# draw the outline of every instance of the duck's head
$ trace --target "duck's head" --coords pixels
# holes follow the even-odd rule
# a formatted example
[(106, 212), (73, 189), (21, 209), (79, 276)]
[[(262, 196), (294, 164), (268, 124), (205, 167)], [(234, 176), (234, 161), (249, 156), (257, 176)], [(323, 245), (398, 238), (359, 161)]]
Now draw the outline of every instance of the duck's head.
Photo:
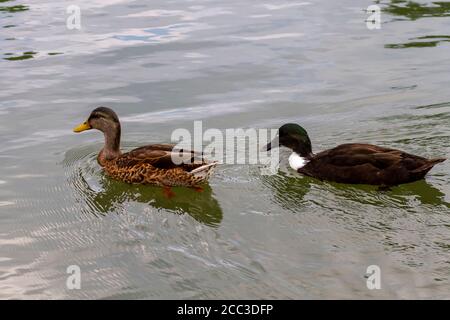
[(72, 130), (77, 133), (92, 129), (96, 129), (104, 133), (105, 141), (105, 145), (99, 155), (99, 163), (102, 164), (104, 159), (110, 160), (120, 156), (120, 149), (121, 127), (118, 117), (112, 109), (105, 107), (99, 107), (92, 111), (87, 120)]
[(265, 147), (265, 150), (268, 151), (277, 146), (284, 146), (292, 150), (304, 158), (309, 158), (313, 156), (312, 151), (311, 142), (309, 137), (305, 129), (299, 125), (293, 123), (285, 124), (279, 128), (277, 137)]
[(73, 129), (74, 132), (79, 133), (87, 130), (96, 129), (105, 133), (113, 131), (120, 131), (120, 123), (117, 115), (112, 109), (105, 107), (99, 107), (93, 110), (87, 120), (78, 126)]

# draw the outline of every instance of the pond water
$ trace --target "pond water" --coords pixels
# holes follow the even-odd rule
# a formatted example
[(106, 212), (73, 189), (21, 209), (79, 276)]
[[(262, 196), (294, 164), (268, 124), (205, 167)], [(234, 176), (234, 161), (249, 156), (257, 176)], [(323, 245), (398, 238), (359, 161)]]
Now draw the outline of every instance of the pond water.
[[(0, 0), (0, 88), (0, 298), (130, 299), (331, 298), (450, 298), (450, 161), (436, 166), (424, 180), (381, 192), (372, 187), (334, 184), (301, 177), (287, 167), (287, 150), (281, 151), (282, 165), (277, 175), (263, 176), (255, 165), (221, 165), (203, 192), (175, 187), (176, 197), (167, 199), (159, 187), (131, 186), (106, 178), (95, 160), (104, 140), (98, 131), (75, 135), (71, 129), (86, 118), (92, 109), (103, 104), (116, 110), (122, 121), (124, 150), (149, 143), (168, 142), (175, 128), (193, 129), (193, 120), (202, 120), (204, 128), (277, 128), (285, 122), (297, 122), (309, 131), (315, 152), (346, 142), (369, 142), (429, 157), (448, 157), (450, 150), (450, 2), (410, 1), (302, 1), (210, 0), (171, 1), (81, 0)], [(377, 3), (381, 9), (381, 28), (372, 30), (366, 26), (366, 7)], [(368, 290), (366, 283), (366, 269), (373, 264), (381, 269), (381, 290)], [(79, 265), (81, 272), (81, 290), (69, 290), (66, 285), (69, 265)], [(81, 11), (81, 30), (66, 28), (69, 5), (78, 5)]]

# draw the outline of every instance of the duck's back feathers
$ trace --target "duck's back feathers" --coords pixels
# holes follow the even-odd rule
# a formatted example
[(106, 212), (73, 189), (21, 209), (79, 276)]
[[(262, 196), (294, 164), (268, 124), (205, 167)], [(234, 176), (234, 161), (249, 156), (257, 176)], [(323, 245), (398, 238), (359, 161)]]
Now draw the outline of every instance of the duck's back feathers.
[(200, 153), (189, 150), (181, 149), (176, 149), (175, 145), (167, 144), (155, 144), (141, 147), (124, 154), (119, 158), (118, 158), (116, 162), (119, 167), (129, 167), (144, 163), (150, 164), (154, 167), (162, 169), (172, 169), (178, 167), (183, 167), (188, 171), (192, 170), (192, 166), (198, 166), (206, 163), (203, 157)]
[(395, 185), (415, 181), (423, 178), (428, 171), (436, 164), (446, 159), (428, 159), (414, 155), (398, 150), (367, 144), (344, 144), (322, 152), (312, 157), (306, 165), (298, 170), (299, 173), (325, 180), (346, 183), (353, 183), (379, 185)]

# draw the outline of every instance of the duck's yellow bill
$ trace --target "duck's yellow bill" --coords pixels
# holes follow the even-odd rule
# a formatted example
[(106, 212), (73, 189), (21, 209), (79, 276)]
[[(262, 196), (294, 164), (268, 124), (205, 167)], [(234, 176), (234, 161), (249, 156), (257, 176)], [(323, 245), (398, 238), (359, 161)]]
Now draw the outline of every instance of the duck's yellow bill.
[(83, 123), (73, 129), (73, 132), (78, 133), (88, 130), (92, 129), (92, 128), (88, 123), (87, 121)]

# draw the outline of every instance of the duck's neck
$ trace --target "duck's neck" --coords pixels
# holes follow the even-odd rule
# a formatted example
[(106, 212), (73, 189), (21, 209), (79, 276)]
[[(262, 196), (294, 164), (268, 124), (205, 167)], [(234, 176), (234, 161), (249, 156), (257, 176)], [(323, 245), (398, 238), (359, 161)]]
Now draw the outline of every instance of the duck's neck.
[(295, 170), (297, 170), (301, 168), (307, 164), (309, 160), (307, 158), (303, 157), (295, 152), (293, 152), (288, 159), (290, 167), (294, 169)]
[(293, 152), (299, 156), (307, 160), (311, 160), (314, 155), (312, 152), (311, 144), (309, 143), (305, 144), (303, 143), (299, 143), (298, 145), (293, 148)]
[(289, 164), (294, 170), (298, 170), (304, 166), (312, 159), (314, 155), (313, 155), (310, 141), (308, 137), (306, 137), (300, 141), (292, 148), (293, 152), (290, 156), (289, 159)]
[(108, 128), (104, 131), (105, 143), (104, 147), (99, 154), (98, 161), (100, 164), (104, 164), (104, 160), (109, 161), (115, 159), (121, 155), (120, 147), (121, 129), (120, 124), (116, 124), (116, 126)]

